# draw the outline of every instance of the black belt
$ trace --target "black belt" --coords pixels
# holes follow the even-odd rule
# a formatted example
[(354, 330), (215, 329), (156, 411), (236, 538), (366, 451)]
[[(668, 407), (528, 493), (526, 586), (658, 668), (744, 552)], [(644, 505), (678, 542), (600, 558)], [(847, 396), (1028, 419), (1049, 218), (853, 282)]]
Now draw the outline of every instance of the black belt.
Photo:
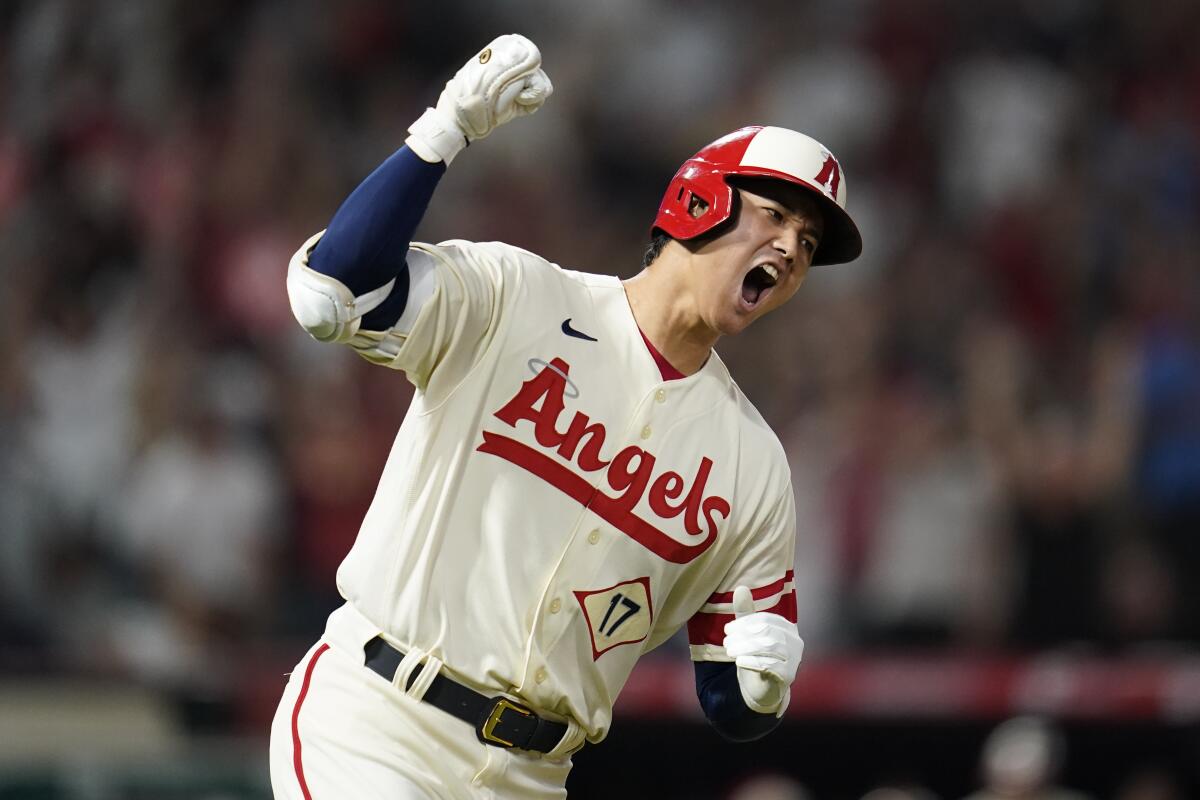
[[(551, 751), (560, 743), (568, 728), (566, 724), (540, 718), (530, 709), (505, 697), (487, 697), (452, 680), (439, 673), (433, 679), (422, 700), (472, 725), (478, 737), (483, 743), (502, 748), (516, 748), (546, 753)], [(377, 636), (364, 645), (365, 665), (388, 681), (393, 680), (404, 654)], [(414, 682), (420, 670), (414, 670), (408, 680), (406, 688)]]

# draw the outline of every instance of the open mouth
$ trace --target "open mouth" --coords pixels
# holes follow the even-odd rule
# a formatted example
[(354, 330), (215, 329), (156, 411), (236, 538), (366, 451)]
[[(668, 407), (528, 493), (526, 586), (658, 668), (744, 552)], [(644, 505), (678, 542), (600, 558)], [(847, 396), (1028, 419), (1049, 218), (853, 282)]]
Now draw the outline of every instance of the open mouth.
[(741, 296), (744, 302), (751, 308), (757, 306), (777, 283), (779, 275), (778, 270), (773, 264), (763, 263), (756, 266), (748, 272), (743, 281), (741, 289)]

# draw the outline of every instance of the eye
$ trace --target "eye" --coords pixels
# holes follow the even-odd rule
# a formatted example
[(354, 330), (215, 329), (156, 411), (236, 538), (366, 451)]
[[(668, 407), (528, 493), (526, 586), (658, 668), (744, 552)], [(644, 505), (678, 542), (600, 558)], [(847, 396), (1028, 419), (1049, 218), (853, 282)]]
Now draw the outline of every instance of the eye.
[(801, 238), (801, 246), (804, 247), (809, 254), (814, 253), (817, 247), (817, 242), (812, 239), (804, 237), (805, 238)]
[(782, 221), (783, 217), (782, 213), (778, 209), (771, 207), (764, 207), (764, 209), (771, 218), (776, 221)]

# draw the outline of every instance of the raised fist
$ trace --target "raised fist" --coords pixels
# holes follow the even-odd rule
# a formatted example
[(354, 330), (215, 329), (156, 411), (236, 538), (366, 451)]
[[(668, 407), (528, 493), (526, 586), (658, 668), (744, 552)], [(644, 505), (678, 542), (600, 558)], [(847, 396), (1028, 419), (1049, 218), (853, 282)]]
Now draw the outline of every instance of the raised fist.
[(554, 91), (551, 82), (541, 67), (541, 53), (533, 42), (518, 34), (506, 34), (497, 38), (466, 62), (447, 83), (435, 107), (428, 109), (409, 129), (410, 135), (405, 143), (423, 159), (431, 162), (444, 161), (448, 164), (467, 143), (486, 137), (497, 127), (516, 117), (533, 114)]

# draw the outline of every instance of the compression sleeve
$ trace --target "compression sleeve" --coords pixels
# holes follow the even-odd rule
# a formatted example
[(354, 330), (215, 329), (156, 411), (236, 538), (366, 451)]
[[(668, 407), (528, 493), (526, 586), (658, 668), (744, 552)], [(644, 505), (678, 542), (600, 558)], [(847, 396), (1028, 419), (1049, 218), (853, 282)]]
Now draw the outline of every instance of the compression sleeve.
[(762, 714), (751, 709), (744, 703), (738, 683), (736, 663), (732, 662), (694, 661), (697, 695), (706, 717), (717, 731), (726, 739), (739, 742), (751, 741), (762, 737), (779, 725), (780, 719), (773, 714)]
[(385, 330), (399, 319), (407, 302), (409, 283), (405, 260), (409, 244), (446, 167), (444, 162), (433, 164), (421, 159), (404, 145), (376, 169), (351, 193), (334, 215), (325, 233), (309, 257), (309, 268), (341, 281), (357, 297), (395, 280), (395, 285), (383, 303), (363, 317), (362, 328), (366, 330)]

